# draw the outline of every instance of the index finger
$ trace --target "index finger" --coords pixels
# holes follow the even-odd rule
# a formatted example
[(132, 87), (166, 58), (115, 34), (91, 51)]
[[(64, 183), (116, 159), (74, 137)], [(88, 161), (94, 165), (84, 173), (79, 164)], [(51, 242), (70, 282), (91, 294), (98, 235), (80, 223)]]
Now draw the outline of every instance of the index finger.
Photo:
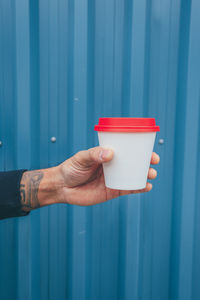
[(159, 163), (160, 159), (159, 155), (157, 153), (153, 152), (152, 155), (151, 160), (151, 164), (153, 164), (154, 165)]

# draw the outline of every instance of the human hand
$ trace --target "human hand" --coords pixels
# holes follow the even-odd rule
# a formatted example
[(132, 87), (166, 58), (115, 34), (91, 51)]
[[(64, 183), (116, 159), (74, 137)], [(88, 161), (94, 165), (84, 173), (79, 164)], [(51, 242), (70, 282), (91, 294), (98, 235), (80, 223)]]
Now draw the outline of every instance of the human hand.
[[(88, 150), (79, 152), (58, 166), (50, 168), (31, 171), (26, 171), (23, 175), (20, 184), (21, 206), (24, 211), (29, 211), (41, 207), (57, 203), (66, 203), (85, 206), (101, 203), (119, 196), (147, 192), (152, 189), (152, 184), (147, 183), (145, 189), (139, 190), (118, 190), (107, 188), (105, 184), (102, 163), (112, 160), (114, 154), (112, 150), (100, 147), (96, 147)], [(155, 179), (157, 175), (156, 169), (149, 168), (148, 179)], [(160, 159), (156, 153), (152, 153), (151, 164), (158, 164)]]
[[(59, 201), (66, 203), (84, 206), (92, 205), (104, 202), (111, 199), (124, 195), (148, 192), (152, 189), (152, 184), (147, 182), (145, 189), (139, 190), (118, 190), (107, 188), (105, 185), (102, 163), (112, 160), (114, 154), (111, 149), (107, 149), (100, 147), (96, 147), (85, 151), (81, 151), (76, 154), (58, 166), (62, 183), (62, 187), (59, 194), (61, 198)], [(157, 171), (153, 168), (149, 168), (148, 179), (155, 179), (157, 175)], [(156, 153), (152, 153), (151, 164), (158, 164), (160, 159)]]

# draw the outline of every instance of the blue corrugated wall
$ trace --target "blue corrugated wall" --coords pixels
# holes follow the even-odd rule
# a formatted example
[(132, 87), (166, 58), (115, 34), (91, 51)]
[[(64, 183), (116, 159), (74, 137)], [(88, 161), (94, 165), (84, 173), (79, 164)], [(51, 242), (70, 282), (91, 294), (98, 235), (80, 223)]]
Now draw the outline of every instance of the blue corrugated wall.
[[(117, 116), (154, 117), (161, 128), (156, 140), (155, 149), (161, 156), (161, 164), (157, 167), (158, 177), (150, 194), (125, 197), (92, 207), (74, 207), (66, 205), (47, 207), (33, 212), (27, 217), (0, 221), (0, 300), (7, 300), (125, 300), (200, 300), (200, 292), (200, 140), (200, 0), (6, 0), (0, 0), (0, 141), (0, 169), (5, 170), (20, 168), (34, 169), (54, 166), (77, 151), (97, 145), (97, 137), (92, 128), (100, 116)], [(56, 136), (56, 143), (51, 142), (51, 136)], [(159, 139), (164, 139), (164, 144), (159, 144)]]

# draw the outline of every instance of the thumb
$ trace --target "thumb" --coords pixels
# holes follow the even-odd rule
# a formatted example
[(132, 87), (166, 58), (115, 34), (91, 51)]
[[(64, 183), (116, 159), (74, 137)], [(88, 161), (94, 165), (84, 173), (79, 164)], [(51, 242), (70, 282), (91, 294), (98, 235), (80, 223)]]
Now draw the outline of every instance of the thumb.
[(95, 148), (91, 148), (85, 151), (81, 151), (77, 153), (74, 157), (75, 160), (81, 164), (88, 167), (89, 166), (93, 165), (94, 163), (98, 163), (100, 164), (104, 162), (108, 162), (108, 161), (112, 160), (114, 153), (112, 149), (105, 148), (101, 147), (93, 147)]

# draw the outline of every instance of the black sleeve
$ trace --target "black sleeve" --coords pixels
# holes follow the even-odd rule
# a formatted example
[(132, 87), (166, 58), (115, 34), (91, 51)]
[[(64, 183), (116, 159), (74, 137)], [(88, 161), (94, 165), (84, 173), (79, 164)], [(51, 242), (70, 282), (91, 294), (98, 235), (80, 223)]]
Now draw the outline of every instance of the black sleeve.
[(26, 212), (22, 211), (21, 207), (20, 196), (20, 183), (23, 173), (27, 170), (19, 170), (17, 171), (0, 172), (0, 219), (2, 219), (12, 217), (24, 216), (28, 214), (28, 212)]

